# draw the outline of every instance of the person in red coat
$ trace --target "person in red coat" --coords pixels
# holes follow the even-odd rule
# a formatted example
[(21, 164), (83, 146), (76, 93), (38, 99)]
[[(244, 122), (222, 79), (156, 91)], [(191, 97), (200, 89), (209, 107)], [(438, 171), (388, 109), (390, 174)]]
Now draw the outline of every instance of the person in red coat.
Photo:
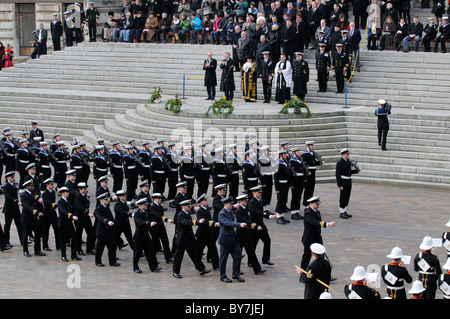
[(11, 44), (7, 44), (3, 54), (4, 65), (2, 66), (5, 68), (9, 67), (13, 67), (13, 61), (14, 53), (10, 45)]

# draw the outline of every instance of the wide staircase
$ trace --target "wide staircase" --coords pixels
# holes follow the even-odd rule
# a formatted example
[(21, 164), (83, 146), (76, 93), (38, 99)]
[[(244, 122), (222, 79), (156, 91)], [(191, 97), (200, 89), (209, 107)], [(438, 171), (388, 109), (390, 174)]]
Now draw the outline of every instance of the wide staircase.
[[(314, 140), (318, 151), (326, 163), (317, 173), (320, 182), (334, 182), (334, 167), (339, 156), (336, 148), (350, 147), (352, 160), (357, 161), (362, 170), (354, 179), (362, 182), (408, 186), (423, 186), (448, 190), (450, 183), (449, 145), (450, 139), (448, 134), (450, 114), (447, 108), (450, 66), (446, 63), (447, 55), (421, 52), (367, 51), (364, 45), (361, 49), (361, 72), (354, 72), (352, 80), (347, 87), (347, 94), (335, 94), (335, 81), (330, 72), (329, 92), (318, 94), (313, 53), (307, 50), (305, 56), (310, 65), (311, 74), (306, 101), (312, 113), (311, 118), (290, 114), (279, 114), (279, 104), (246, 103), (240, 98), (239, 73), (235, 73), (236, 86), (235, 111), (227, 118), (201, 116), (212, 103), (204, 100), (206, 96), (203, 80), (202, 62), (209, 50), (219, 62), (229, 46), (218, 45), (101, 43), (97, 42), (71, 47), (36, 60), (31, 60), (0, 72), (0, 110), (2, 114), (1, 127), (9, 126), (17, 137), (22, 130), (30, 130), (30, 120), (37, 120), (49, 140), (56, 131), (69, 143), (76, 139), (86, 141), (89, 145), (96, 144), (97, 137), (104, 138), (108, 147), (114, 139), (125, 143), (131, 137), (137, 140), (155, 140), (160, 137), (182, 143), (180, 132), (188, 132), (195, 141), (209, 138), (208, 131), (217, 130), (225, 135), (226, 130), (268, 132), (265, 144), (270, 145), (274, 156), (278, 147), (275, 141), (288, 140), (291, 146), (303, 145), (306, 140)], [(375, 109), (378, 98), (387, 99), (394, 106), (390, 119), (391, 127), (388, 137), (388, 151), (383, 153), (377, 143)], [(176, 116), (163, 109), (164, 101), (175, 96), (185, 97), (183, 110)], [(163, 100), (161, 104), (146, 104), (155, 87), (161, 87)], [(245, 135), (240, 134), (233, 141), (243, 143)], [(194, 131), (200, 122), (201, 133)], [(260, 81), (257, 93), (262, 96)], [(220, 69), (217, 73), (220, 82)]]

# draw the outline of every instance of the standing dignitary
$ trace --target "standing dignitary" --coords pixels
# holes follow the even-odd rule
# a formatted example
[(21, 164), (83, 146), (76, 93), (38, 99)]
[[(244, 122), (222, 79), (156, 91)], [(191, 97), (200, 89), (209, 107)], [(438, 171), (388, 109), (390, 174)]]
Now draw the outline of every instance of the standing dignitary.
[(28, 234), (34, 233), (34, 251), (35, 255), (40, 256), (46, 256), (41, 250), (41, 232), (40, 228), (39, 217), (43, 216), (42, 211), (37, 209), (37, 203), (35, 197), (35, 184), (33, 179), (29, 179), (23, 184), (24, 190), (20, 196), (20, 201), (22, 205), (21, 221), (22, 225), (22, 243), (24, 256), (31, 257), (28, 250)]
[(272, 81), (275, 74), (274, 73), (274, 65), (272, 59), (268, 56), (270, 56), (270, 52), (268, 51), (264, 51), (263, 53), (262, 51), (263, 59), (259, 59), (259, 71), (258, 69), (259, 77), (261, 78), (263, 86), (263, 93), (264, 99), (263, 103), (270, 103), (272, 87)]
[(292, 63), (292, 78), (294, 85), (293, 90), (293, 94), (302, 100), (304, 100), (305, 96), (307, 93), (307, 82), (309, 82), (309, 66), (307, 61), (303, 59), (303, 52), (295, 52), (296, 59)]
[(336, 93), (344, 93), (344, 75), (346, 71), (347, 73), (347, 68), (349, 67), (349, 63), (348, 54), (343, 51), (343, 44), (337, 42), (336, 47), (336, 51), (333, 52), (332, 67), (335, 72), (337, 90)]
[(257, 102), (257, 71), (256, 64), (253, 60), (252, 56), (248, 54), (247, 58), (247, 62), (242, 65), (241, 72), (241, 89), (243, 96), (245, 102)]
[(287, 101), (291, 99), (290, 95), (291, 77), (291, 64), (286, 58), (286, 54), (284, 53), (280, 55), (280, 61), (276, 65), (274, 70), (275, 78), (276, 91), (275, 100), (279, 104), (283, 104)]
[(303, 202), (303, 206), (309, 206), (307, 200), (313, 197), (315, 188), (316, 172), (317, 166), (323, 165), (324, 163), (319, 155), (315, 152), (314, 147), (314, 141), (306, 141), (306, 150), (300, 155), (307, 168), (310, 173), (305, 183), (304, 187)]
[(254, 223), (262, 228), (261, 230), (253, 230), (253, 238), (255, 249), (260, 239), (262, 241), (264, 246), (263, 249), (262, 264), (273, 265), (275, 264), (270, 260), (271, 255), (271, 239), (268, 232), (268, 229), (264, 222), (264, 218), (271, 219), (277, 218), (275, 214), (270, 213), (264, 209), (262, 197), (263, 192), (262, 187), (258, 185), (250, 189), (252, 196), (248, 203), (248, 210), (250, 217), (250, 221)]
[(89, 7), (86, 11), (86, 20), (85, 20), (88, 24), (89, 38), (89, 42), (96, 42), (97, 28), (97, 22), (100, 17), (100, 14), (97, 8), (95, 7), (93, 2), (89, 2)]
[(247, 227), (247, 223), (242, 223), (236, 222), (232, 211), (234, 202), (230, 196), (222, 199), (224, 206), (220, 212), (218, 217), (220, 225), (220, 230), (218, 240), (220, 247), (219, 264), (220, 276), (220, 280), (228, 283), (233, 281), (226, 276), (226, 267), (228, 256), (231, 254), (233, 261), (232, 274), (233, 272), (232, 278), (242, 282), (246, 281), (241, 276), (240, 268), (242, 256), (239, 240), (238, 239), (234, 228), (238, 227), (243, 228)]
[(62, 22), (58, 19), (58, 15), (56, 13), (52, 15), (53, 17), (51, 22), (50, 23), (50, 31), (52, 39), (54, 52), (55, 51), (57, 51), (61, 50), (61, 40), (63, 33), (63, 26)]
[[(303, 255), (301, 261), (301, 269), (306, 269), (307, 268), (311, 258), (311, 245), (315, 243), (323, 244), (323, 240), (321, 234), (321, 228), (335, 227), (336, 223), (334, 221), (328, 222), (323, 221), (319, 210), (320, 202), (320, 198), (317, 196), (308, 199), (309, 207), (306, 208), (304, 212), (304, 230), (302, 238), (302, 243), (304, 247)], [(305, 276), (303, 273), (300, 277), (300, 281), (303, 282), (305, 281)]]
[(424, 299), (435, 299), (436, 292), (438, 279), (442, 272), (439, 259), (436, 255), (431, 252), (433, 245), (433, 239), (429, 236), (425, 236), (419, 248), (423, 250), (415, 256), (414, 261), (414, 270), (419, 273), (418, 280), (423, 283), (425, 290), (422, 297)]
[(19, 191), (16, 183), (15, 182), (15, 171), (11, 171), (6, 173), (5, 172), (6, 183), (3, 185), (2, 190), (5, 198), (3, 208), (3, 212), (5, 216), (4, 232), (5, 236), (6, 243), (10, 245), (10, 230), (13, 220), (17, 231), (20, 242), (22, 245), (22, 228), (20, 208), (18, 195)]
[(350, 198), (352, 187), (352, 183), (351, 176), (360, 172), (359, 167), (354, 167), (355, 164), (349, 158), (350, 151), (346, 148), (340, 151), (341, 159), (337, 162), (336, 167), (335, 173), (337, 184), (339, 188), (340, 192), (339, 204), (340, 218), (347, 219), (353, 216), (347, 213), (347, 208)]
[(42, 193), (43, 205), (44, 208), (43, 211), (42, 223), (43, 221), (42, 230), (43, 250), (47, 251), (51, 251), (48, 244), (50, 226), (52, 226), (54, 232), (56, 249), (59, 250), (60, 248), (60, 233), (58, 227), (58, 217), (56, 212), (56, 208), (57, 204), (56, 201), (55, 184), (53, 178), (49, 178), (43, 181), (46, 188)]
[(65, 36), (66, 44), (67, 47), (73, 46), (73, 37), (75, 29), (74, 26), (74, 19), (72, 18), (70, 18), (71, 13), (69, 11), (65, 11), (64, 14), (63, 28)]
[(191, 200), (186, 200), (180, 203), (181, 211), (178, 213), (176, 222), (177, 228), (177, 236), (176, 247), (173, 265), (173, 277), (180, 279), (183, 277), (180, 275), (181, 263), (186, 250), (195, 267), (199, 271), (201, 276), (202, 276), (212, 271), (207, 269), (201, 260), (201, 254), (198, 248), (198, 244), (193, 231), (192, 227), (205, 222), (205, 219), (196, 220), (192, 220), (191, 215), (191, 211), (195, 201)]
[[(325, 247), (321, 244), (317, 243), (310, 244), (310, 249), (313, 260), (309, 265), (306, 270), (305, 279), (305, 288), (304, 299), (319, 299), (321, 294), (326, 291), (326, 287), (323, 284), (329, 285), (331, 278), (331, 272), (332, 268), (329, 261), (324, 258), (325, 251)], [(321, 282), (317, 281), (320, 280)]]
[(116, 258), (116, 247), (114, 241), (114, 218), (109, 206), (109, 198), (108, 193), (104, 193), (97, 197), (100, 203), (95, 210), (94, 214), (97, 219), (96, 235), (97, 239), (95, 255), (95, 262), (96, 266), (102, 267), (106, 266), (102, 262), (102, 257), (105, 246), (107, 247), (108, 251), (108, 257), (110, 266), (120, 266), (120, 263), (117, 263)]
[(398, 246), (393, 248), (390, 254), (385, 257), (392, 259), (390, 263), (384, 265), (381, 269), (381, 276), (383, 280), (387, 287), (387, 296), (393, 299), (407, 299), (404, 282), (411, 283), (412, 279), (407, 269), (404, 265), (404, 263), (401, 259), (403, 256), (402, 249)]
[(235, 85), (234, 78), (234, 74), (235, 62), (232, 60), (229, 52), (224, 52), (224, 58), (221, 62), (220, 67), (222, 70), (220, 88), (221, 91), (224, 92), (227, 101), (232, 101), (234, 96)]
[(215, 98), (216, 89), (217, 83), (216, 71), (217, 67), (217, 60), (212, 57), (212, 53), (208, 51), (207, 56), (207, 60), (206, 58), (203, 65), (203, 69), (205, 72), (204, 84), (206, 88), (208, 97), (206, 100), (214, 100)]
[(66, 243), (71, 242), (71, 258), (75, 260), (81, 260), (81, 257), (78, 256), (76, 250), (78, 246), (76, 231), (75, 227), (73, 223), (79, 219), (74, 213), (74, 207), (69, 198), (69, 189), (66, 187), (61, 187), (58, 192), (61, 198), (59, 199), (57, 204), (59, 216), (58, 221), (58, 226), (60, 233), (61, 260), (65, 262), (69, 262), (66, 256)]
[(219, 228), (219, 223), (212, 220), (210, 209), (208, 205), (208, 198), (206, 194), (202, 194), (196, 201), (197, 204), (199, 204), (197, 211), (196, 209), (197, 220), (205, 219), (205, 223), (199, 224), (195, 234), (197, 239), (200, 254), (203, 254), (204, 248), (207, 247), (207, 258), (212, 261), (212, 265), (214, 270), (219, 269), (219, 257), (217, 249), (213, 235), (213, 230)]
[(387, 102), (383, 99), (379, 99), (378, 102), (378, 107), (375, 111), (375, 115), (377, 116), (377, 120), (378, 140), (378, 145), (381, 146), (382, 151), (387, 151), (386, 144), (387, 140), (387, 136), (389, 128), (389, 124), (388, 115), (389, 114), (391, 113), (390, 109), (387, 109)]
[(148, 203), (147, 198), (142, 198), (137, 201), (136, 204), (138, 206), (138, 210), (134, 213), (133, 217), (135, 222), (135, 232), (133, 236), (134, 243), (135, 243), (133, 255), (133, 271), (136, 273), (142, 273), (138, 265), (143, 250), (151, 272), (158, 271), (162, 270), (158, 266), (156, 257), (156, 253), (152, 239), (149, 232), (151, 228), (156, 225), (156, 221), (151, 221), (150, 214), (148, 210)]

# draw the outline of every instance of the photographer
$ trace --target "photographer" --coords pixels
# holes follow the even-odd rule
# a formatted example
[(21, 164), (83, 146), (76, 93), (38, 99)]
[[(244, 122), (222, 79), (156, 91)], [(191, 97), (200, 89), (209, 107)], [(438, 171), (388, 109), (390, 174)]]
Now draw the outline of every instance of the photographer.
[(387, 135), (389, 128), (388, 114), (392, 113), (391, 112), (391, 105), (381, 98), (379, 101), (378, 99), (378, 107), (375, 111), (375, 115), (377, 116), (378, 140), (378, 143), (381, 147), (382, 151), (387, 151), (386, 147)]

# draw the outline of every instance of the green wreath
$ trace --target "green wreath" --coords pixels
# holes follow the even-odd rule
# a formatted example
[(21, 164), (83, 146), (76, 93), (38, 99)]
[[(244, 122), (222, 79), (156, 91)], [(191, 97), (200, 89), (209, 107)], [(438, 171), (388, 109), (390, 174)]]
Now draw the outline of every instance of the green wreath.
[(165, 110), (168, 110), (175, 114), (179, 113), (181, 110), (182, 105), (182, 101), (177, 96), (173, 99), (168, 99), (165, 104), (164, 107)]
[(203, 115), (202, 117), (206, 117), (209, 116), (209, 112), (212, 111), (213, 114), (217, 116), (222, 116), (226, 117), (232, 113), (234, 109), (234, 106), (232, 105), (232, 101), (227, 101), (225, 97), (220, 98), (222, 99), (216, 100), (213, 103)]
[(281, 114), (288, 114), (289, 112), (289, 108), (293, 108), (294, 110), (294, 114), (303, 115), (302, 108), (306, 108), (306, 113), (305, 117), (309, 118), (311, 117), (311, 113), (309, 107), (308, 107), (306, 102), (296, 96), (293, 99), (289, 100), (284, 103), (282, 109), (278, 112)]

